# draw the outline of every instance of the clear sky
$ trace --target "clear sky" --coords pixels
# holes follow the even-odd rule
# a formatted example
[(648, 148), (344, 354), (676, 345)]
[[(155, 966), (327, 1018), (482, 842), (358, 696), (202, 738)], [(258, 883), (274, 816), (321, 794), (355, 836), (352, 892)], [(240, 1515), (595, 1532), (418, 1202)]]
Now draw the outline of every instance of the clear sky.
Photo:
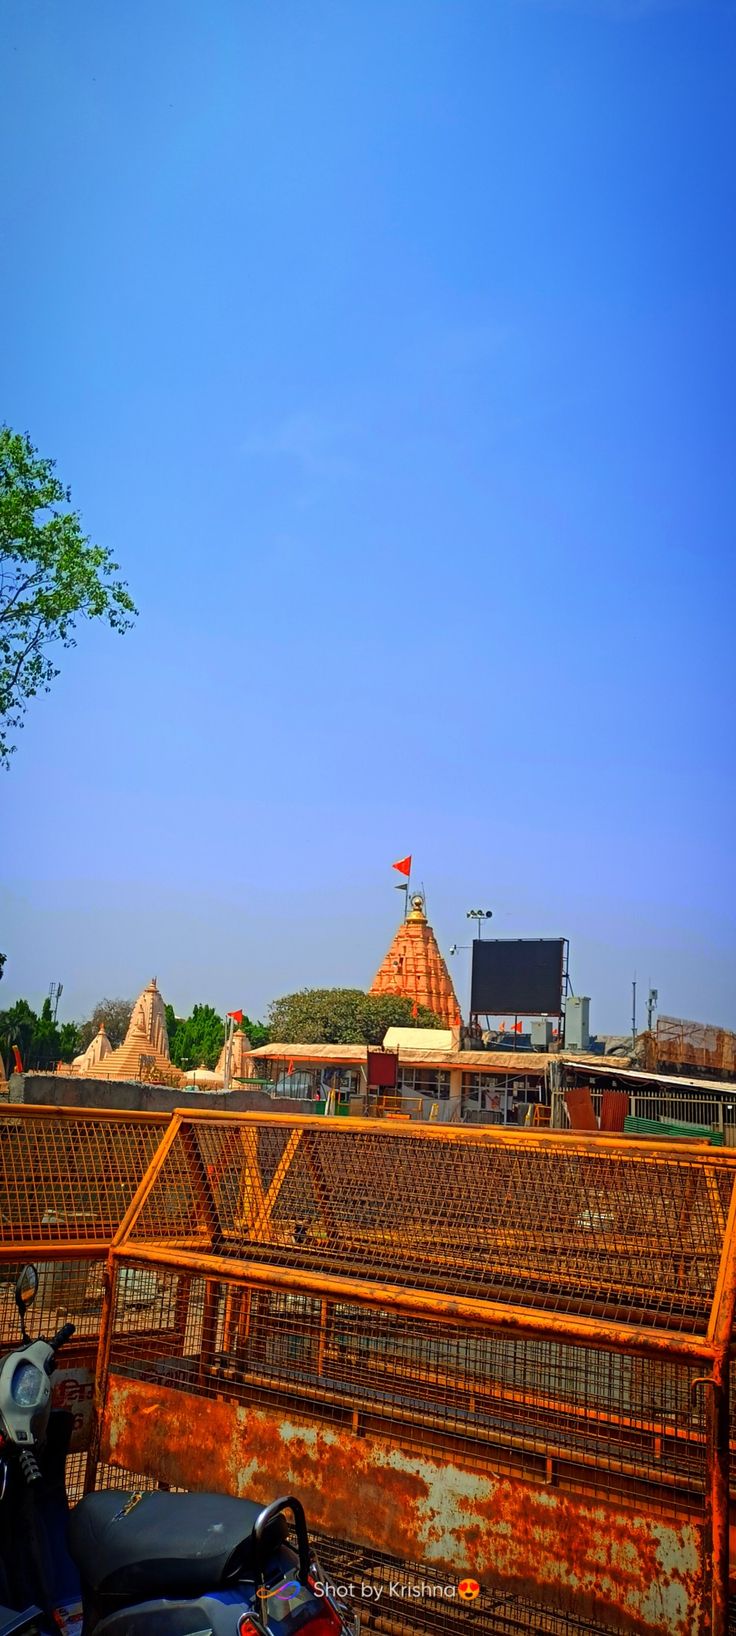
[[(442, 947), (468, 942), (466, 909), (492, 907), (496, 935), (569, 935), (573, 986), (592, 996), (591, 1026), (605, 1032), (629, 1027), (631, 978), (658, 986), (661, 1010), (735, 1026), (734, 825), (734, 201), (736, 10), (727, 0), (94, 0), (4, 0), (2, 24), (2, 415), (55, 459), (91, 534), (116, 554), (141, 611), (131, 636), (84, 629), (50, 696), (33, 704), (1, 793), (5, 892), (0, 945), (9, 954), (1, 999), (40, 1002), (52, 979), (65, 983), (61, 1016), (82, 1016), (102, 994), (134, 995), (153, 974), (179, 1012), (199, 1000), (260, 1015), (271, 997), (305, 984), (368, 984), (401, 912), (390, 863), (411, 850)], [(465, 1004), (468, 954), (461, 949), (450, 966)]]

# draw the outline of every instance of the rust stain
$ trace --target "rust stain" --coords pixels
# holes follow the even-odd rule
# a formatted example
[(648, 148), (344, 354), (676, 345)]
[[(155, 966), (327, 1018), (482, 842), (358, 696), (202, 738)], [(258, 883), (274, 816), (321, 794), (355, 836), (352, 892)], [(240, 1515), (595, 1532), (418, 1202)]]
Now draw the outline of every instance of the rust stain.
[(313, 1422), (300, 1412), (279, 1418), (255, 1409), (110, 1375), (103, 1421), (103, 1459), (176, 1486), (251, 1495), (266, 1502), (292, 1489), (302, 1500), (313, 1529), (457, 1574), (471, 1569), (481, 1583), (546, 1601), (560, 1597), (578, 1614), (609, 1621), (634, 1636), (699, 1636), (704, 1630), (702, 1564), (704, 1557), (702, 1531), (695, 1522), (674, 1522), (524, 1483), (466, 1470), (454, 1462), (412, 1454), (383, 1439)]

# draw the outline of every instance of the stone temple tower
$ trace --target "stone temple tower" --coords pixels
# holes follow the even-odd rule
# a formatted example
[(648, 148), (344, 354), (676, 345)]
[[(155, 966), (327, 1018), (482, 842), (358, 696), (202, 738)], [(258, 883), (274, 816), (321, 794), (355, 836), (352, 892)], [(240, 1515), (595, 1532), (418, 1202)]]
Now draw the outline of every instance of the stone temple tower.
[(389, 949), (368, 991), (373, 994), (393, 994), (403, 996), (432, 1011), (441, 1018), (446, 1027), (456, 1027), (461, 1019), (460, 1007), (448, 969), (439, 949), (434, 932), (427, 920), (423, 898), (418, 894), (413, 896), (406, 920), (399, 926)]
[(154, 978), (141, 993), (133, 1008), (129, 1028), (142, 1031), (147, 1037), (155, 1052), (168, 1059), (170, 1054), (164, 1002)]

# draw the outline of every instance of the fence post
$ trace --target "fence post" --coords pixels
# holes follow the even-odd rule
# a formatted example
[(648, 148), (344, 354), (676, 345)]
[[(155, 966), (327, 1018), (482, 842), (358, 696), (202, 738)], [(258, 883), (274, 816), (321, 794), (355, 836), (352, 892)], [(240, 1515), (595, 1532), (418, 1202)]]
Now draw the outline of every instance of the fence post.
[(728, 1597), (729, 1587), (729, 1361), (727, 1355), (714, 1362), (713, 1377), (705, 1383), (708, 1387), (705, 1412), (706, 1442), (706, 1557), (709, 1580), (709, 1607), (706, 1603), (706, 1628), (712, 1636), (727, 1636), (729, 1622)]

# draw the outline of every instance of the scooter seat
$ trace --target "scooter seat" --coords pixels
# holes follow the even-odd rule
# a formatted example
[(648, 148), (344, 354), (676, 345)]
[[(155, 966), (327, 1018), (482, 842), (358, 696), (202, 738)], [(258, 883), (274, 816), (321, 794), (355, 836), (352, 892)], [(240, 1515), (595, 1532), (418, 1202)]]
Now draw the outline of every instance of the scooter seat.
[(259, 1551), (251, 1531), (263, 1506), (254, 1501), (209, 1493), (144, 1492), (140, 1497), (128, 1491), (110, 1490), (87, 1495), (70, 1515), (68, 1539), (70, 1553), (79, 1570), (86, 1604), (93, 1601), (98, 1616), (125, 1601), (132, 1603), (154, 1596), (196, 1596), (258, 1573), (268, 1555), (278, 1550), (288, 1532), (287, 1520), (279, 1515), (268, 1525)]

